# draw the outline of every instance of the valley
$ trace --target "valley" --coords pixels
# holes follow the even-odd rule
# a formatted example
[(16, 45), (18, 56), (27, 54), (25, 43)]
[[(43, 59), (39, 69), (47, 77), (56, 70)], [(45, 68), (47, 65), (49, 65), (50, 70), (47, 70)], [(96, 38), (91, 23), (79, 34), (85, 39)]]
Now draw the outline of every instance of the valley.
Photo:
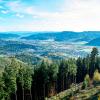
[[(65, 31), (67, 32), (58, 32), (54, 33), (52, 32), (36, 33), (32, 32), (28, 33), (13, 32), (9, 33), (2, 33), (0, 37), (0, 91), (0, 99), (3, 100), (57, 100), (76, 100), (73, 98), (77, 98), (77, 100), (81, 100), (81, 99), (85, 100), (88, 99), (92, 100), (91, 97), (95, 98), (99, 98), (99, 94), (100, 86), (98, 89), (98, 85), (100, 85), (100, 52), (99, 40), (100, 34), (99, 32), (69, 32)], [(26, 99), (23, 98), (28, 98)]]
[[(23, 61), (28, 61), (28, 63), (33, 63), (31, 64), (37, 63), (37, 61), (43, 60), (45, 58), (53, 59), (54, 60), (61, 59), (65, 59), (72, 58), (70, 57), (76, 58), (80, 56), (80, 57), (84, 57), (88, 54), (90, 53), (91, 49), (95, 46), (100, 50), (98, 43), (97, 44), (97, 45), (93, 45), (90, 43), (98, 37), (100, 37), (100, 36), (99, 32), (79, 32), (81, 33), (65, 31), (63, 32), (44, 32), (37, 33), (31, 32), (27, 32), (22, 34), (22, 32), (16, 32), (6, 33), (2, 33), (2, 35), (0, 35), (0, 55), (9, 56), (14, 56)], [(96, 44), (96, 42), (94, 43)], [(60, 38), (61, 37), (63, 38)]]

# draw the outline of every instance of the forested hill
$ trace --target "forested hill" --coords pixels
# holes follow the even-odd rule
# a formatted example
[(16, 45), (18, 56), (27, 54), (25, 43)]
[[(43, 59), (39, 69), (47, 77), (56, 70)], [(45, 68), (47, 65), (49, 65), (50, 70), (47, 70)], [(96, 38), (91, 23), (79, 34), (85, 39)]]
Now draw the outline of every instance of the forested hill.
[[(66, 60), (59, 60), (56, 62), (45, 59), (37, 64), (33, 66), (33, 65), (26, 64), (20, 61), (13, 57), (9, 58), (0, 59), (0, 65), (3, 70), (0, 73), (0, 100), (44, 100), (46, 97), (49, 98), (54, 95), (68, 89), (73, 89), (69, 86), (73, 86), (73, 84), (75, 84), (74, 86), (76, 90), (78, 88), (78, 84), (82, 84), (80, 89), (84, 90), (96, 85), (96, 84), (100, 85), (99, 83), (100, 81), (100, 58), (98, 55), (98, 50), (97, 48), (93, 48), (90, 54), (83, 58), (80, 58), (80, 57), (76, 59), (71, 58)], [(70, 97), (72, 96), (74, 98), (73, 92), (77, 92), (72, 90), (68, 96), (68, 98), (66, 93), (65, 100)], [(4, 64), (3, 62), (5, 62), (5, 64)], [(5, 65), (3, 66), (2, 66), (3, 64)]]
[(17, 34), (12, 32), (0, 32), (0, 39), (8, 39), (17, 38), (21, 36)]
[(92, 40), (88, 43), (87, 44), (87, 45), (94, 46), (100, 46), (100, 38), (97, 38)]
[(54, 39), (56, 41), (65, 41), (72, 40), (81, 41), (79, 40), (84, 41), (91, 41), (92, 40), (100, 37), (100, 31), (87, 31), (79, 32), (67, 31), (64, 31), (60, 32), (0, 32), (0, 39), (19, 39), (34, 40), (43, 40)]
[(64, 31), (62, 32), (49, 32), (37, 33), (33, 34), (35, 33), (32, 34), (32, 32), (29, 36), (25, 36), (21, 37), (21, 39), (32, 40), (43, 40), (54, 39), (56, 41), (66, 41), (71, 40), (75, 40), (79, 41), (77, 40), (85, 41), (89, 41), (96, 38), (100, 37), (100, 32), (98, 31), (91, 31), (77, 32), (68, 31)]

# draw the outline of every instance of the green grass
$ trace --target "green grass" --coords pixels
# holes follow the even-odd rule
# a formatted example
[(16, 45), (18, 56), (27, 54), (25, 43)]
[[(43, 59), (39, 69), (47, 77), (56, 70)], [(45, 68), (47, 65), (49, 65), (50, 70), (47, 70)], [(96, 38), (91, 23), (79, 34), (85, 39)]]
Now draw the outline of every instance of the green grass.
[(95, 87), (91, 87), (93, 88), (88, 88), (84, 90), (82, 90), (74, 95), (75, 98), (77, 98), (77, 100), (82, 100), (80, 99), (85, 100), (91, 100), (91, 97), (95, 96), (100, 93), (100, 86), (99, 88)]
[[(73, 87), (69, 89), (59, 93), (59, 94), (56, 95), (51, 97), (52, 98), (46, 98), (46, 100), (98, 100), (98, 97), (100, 97), (100, 84), (98, 85), (93, 86), (95, 87), (89, 87), (86, 89), (77, 91), (78, 89), (78, 88), (77, 86), (75, 90), (75, 87)], [(74, 94), (72, 97), (72, 89)]]
[[(63, 91), (56, 95), (51, 97), (52, 98), (46, 98), (46, 100), (66, 100), (66, 98), (68, 98), (73, 94), (78, 91), (78, 90), (81, 86), (82, 85), (77, 86), (79, 85), (75, 86), (75, 85), (70, 88), (70, 89)], [(72, 91), (73, 91), (73, 92), (72, 93)]]

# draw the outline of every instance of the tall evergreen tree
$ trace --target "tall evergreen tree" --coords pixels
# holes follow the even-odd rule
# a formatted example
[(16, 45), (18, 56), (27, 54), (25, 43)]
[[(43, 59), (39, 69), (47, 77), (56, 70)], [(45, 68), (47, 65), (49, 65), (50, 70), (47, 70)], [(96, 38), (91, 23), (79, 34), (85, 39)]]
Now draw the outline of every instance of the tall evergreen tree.
[(58, 92), (61, 91), (63, 91), (65, 89), (65, 85), (67, 85), (66, 82), (67, 82), (66, 79), (67, 81), (68, 72), (68, 68), (67, 61), (63, 60), (61, 60), (59, 65), (58, 74)]
[(38, 94), (36, 94), (38, 98), (34, 98), (37, 99), (38, 99), (41, 100), (39, 99), (43, 100), (44, 100), (44, 99), (46, 95), (46, 90), (45, 92), (46, 88), (46, 85), (48, 81), (49, 77), (48, 76), (48, 63), (47, 62), (43, 60), (40, 65), (37, 66), (39, 66), (34, 72), (34, 81), (37, 91), (36, 89), (37, 93)]
[(48, 68), (48, 77), (49, 77), (47, 85), (48, 85), (48, 89), (49, 93), (48, 95), (54, 95), (56, 91), (55, 92), (57, 79), (58, 70), (58, 66), (54, 63), (53, 63), (49, 65)]
[[(25, 69), (23, 64), (21, 64), (20, 67), (17, 78), (19, 78), (17, 80), (19, 85), (21, 89), (20, 92), (22, 89), (22, 100), (24, 100), (24, 75)], [(21, 98), (21, 93), (20, 96)]]
[(2, 74), (0, 72), (0, 100), (5, 100), (5, 99), (7, 95), (6, 96), (6, 91), (4, 90), (5, 86), (4, 82), (2, 78)]
[(32, 84), (32, 79), (33, 69), (31, 67), (27, 66), (25, 67), (25, 71), (23, 75), (24, 80), (23, 78), (24, 82), (24, 88), (26, 91), (26, 93), (30, 93), (25, 95), (27, 95), (25, 100), (32, 100), (31, 88)]
[(5, 89), (8, 94), (7, 99), (7, 100), (11, 98), (10, 97), (12, 93), (15, 94), (15, 99), (17, 99), (16, 93), (17, 89), (16, 78), (16, 73), (17, 75), (15, 68), (14, 67), (10, 65), (10, 66), (5, 67), (3, 74), (3, 78), (5, 86)]
[(90, 62), (91, 60), (90, 65), (89, 73), (91, 79), (92, 77), (93, 79), (93, 74), (96, 69), (97, 69), (96, 66), (96, 59), (98, 55), (98, 49), (94, 47), (92, 50), (90, 57)]

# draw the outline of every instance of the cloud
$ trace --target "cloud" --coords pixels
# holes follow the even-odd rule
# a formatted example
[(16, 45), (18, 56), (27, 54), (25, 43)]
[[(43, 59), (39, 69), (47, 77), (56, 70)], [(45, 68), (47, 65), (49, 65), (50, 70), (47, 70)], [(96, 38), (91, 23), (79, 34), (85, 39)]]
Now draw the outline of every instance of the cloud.
[(10, 12), (7, 10), (1, 10), (1, 13), (4, 14), (8, 14)]
[(26, 10), (27, 15), (28, 14), (32, 14), (32, 16), (34, 12), (33, 7), (27, 7)]
[[(8, 9), (9, 11), (14, 13), (16, 17), (22, 18), (26, 20), (26, 21), (19, 26), (19, 25), (14, 27), (13, 25), (13, 29), (19, 30), (23, 29), (28, 30), (73, 30), (77, 31), (88, 30), (100, 30), (100, 4), (100, 0), (65, 0), (61, 1), (64, 2), (55, 9), (57, 10), (52, 11), (53, 10), (51, 6), (51, 11), (50, 10), (50, 9), (43, 10), (40, 6), (38, 6), (33, 3), (32, 4), (30, 3), (25, 4), (24, 2), (21, 2), (21, 0), (15, 0), (17, 1), (12, 1), (6, 2), (5, 6), (9, 8)], [(8, 13), (4, 10), (2, 10), (2, 13), (4, 14)], [(43, 6), (45, 6), (45, 9), (48, 5), (50, 5), (49, 4)], [(31, 16), (30, 19), (28, 18), (27, 17), (27, 16)], [(59, 2), (60, 1), (56, 2), (59, 3)], [(56, 3), (55, 6), (56, 7)], [(30, 23), (27, 23), (28, 22)], [(10, 27), (9, 28), (10, 30)], [(16, 27), (18, 28), (15, 28)]]
[(21, 3), (22, 5), (21, 1), (17, 0), (19, 1), (10, 1), (5, 4), (6, 7), (9, 7), (7, 8), (13, 12), (20, 12), (20, 10), (23, 11), (20, 9), (23, 9)]
[(20, 18), (24, 18), (24, 15), (17, 13), (16, 16)]
[(7, 2), (6, 4), (6, 8), (7, 6), (10, 11), (11, 12), (16, 13), (14, 14), (18, 13), (17, 15), (18, 17), (20, 13), (21, 17), (23, 15), (31, 15), (32, 16), (37, 14), (37, 12), (39, 12), (36, 8), (36, 7), (28, 5), (25, 4), (18, 0), (19, 1), (15, 1)]
[(4, 7), (0, 5), (0, 9), (2, 9)]
[[(48, 12), (41, 12), (36, 15), (41, 16), (39, 17), (43, 18), (48, 21), (46, 22), (50, 24), (47, 24), (48, 27), (51, 27), (55, 25), (55, 28), (59, 26), (60, 29), (71, 30), (79, 31), (86, 30), (100, 30), (100, 12), (99, 14), (100, 10), (100, 5), (99, 7), (100, 1), (98, 0), (76, 0), (78, 1), (74, 0), (66, 0), (66, 1), (62, 7), (61, 6), (61, 10), (59, 13), (59, 11), (54, 13), (50, 12), (52, 13)], [(48, 22), (52, 22), (51, 24)]]

